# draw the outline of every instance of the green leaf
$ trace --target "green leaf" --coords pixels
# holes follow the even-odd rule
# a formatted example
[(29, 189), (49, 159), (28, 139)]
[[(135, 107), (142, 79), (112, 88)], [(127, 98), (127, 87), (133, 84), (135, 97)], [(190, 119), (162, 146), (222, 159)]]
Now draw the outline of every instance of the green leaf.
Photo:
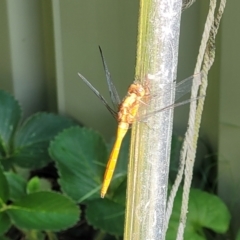
[(76, 127), (74, 127), (61, 132), (51, 144), (49, 149), (51, 157), (55, 160), (57, 169), (60, 176), (59, 183), (63, 192), (64, 192), (73, 199), (79, 203), (85, 199), (100, 198), (100, 188), (107, 158), (107, 153), (106, 146), (101, 136), (95, 132), (89, 129)]
[(9, 188), (7, 180), (5, 176), (1, 167), (0, 165), (0, 206), (4, 205), (4, 203), (6, 203), (9, 198)]
[(28, 119), (16, 134), (14, 141), (14, 155), (12, 158), (19, 166), (27, 168), (39, 168), (47, 165), (51, 160), (48, 151), (49, 142), (62, 130), (71, 126), (76, 125), (73, 121), (62, 116), (52, 114), (42, 113), (38, 113)]
[(112, 198), (113, 201), (123, 205), (125, 205), (126, 201), (126, 196), (127, 180), (127, 176), (125, 176), (124, 180), (122, 182), (119, 186), (114, 192), (114, 194)]
[(78, 220), (80, 212), (79, 208), (68, 198), (58, 193), (52, 192), (37, 192), (25, 196), (19, 201), (9, 206), (7, 212), (11, 218), (12, 221), (17, 227), (27, 229), (46, 230), (59, 231), (70, 227), (74, 225)]
[(223, 201), (217, 196), (200, 190), (194, 189), (192, 189), (190, 193), (190, 198), (191, 200), (189, 204), (189, 211), (191, 211), (191, 214), (189, 214), (189, 221), (191, 222), (195, 221), (195, 225), (196, 223), (200, 226), (198, 227), (203, 227), (208, 228), (215, 232), (220, 233), (225, 233), (228, 229), (230, 221), (230, 213)]
[(21, 198), (26, 195), (26, 188), (27, 184), (26, 180), (19, 175), (12, 172), (4, 172), (5, 176), (6, 176), (9, 187), (9, 199), (13, 201), (19, 200)]
[[(215, 195), (195, 189), (191, 189), (190, 193), (187, 220), (184, 236), (184, 239), (202, 240), (206, 239), (205, 234), (204, 236), (203, 228), (207, 228), (213, 231), (218, 233), (222, 233), (226, 232), (229, 226), (230, 220), (230, 214), (226, 206), (220, 198)], [(171, 240), (176, 239), (176, 235), (179, 222), (179, 218), (181, 206), (182, 191), (179, 191), (175, 199), (173, 210), (173, 213), (171, 217), (167, 234), (167, 240)]]
[(28, 195), (30, 193), (42, 191), (51, 191), (52, 187), (50, 182), (46, 179), (37, 177), (36, 176), (32, 178), (31, 178), (29, 182), (27, 184), (27, 191)]
[(89, 224), (90, 224), (94, 227), (111, 234), (121, 236), (123, 235), (124, 219), (124, 215), (125, 207), (122, 205), (105, 198), (106, 199), (97, 199), (89, 201), (87, 203), (86, 218)]
[(6, 232), (8, 231), (8, 230), (11, 226), (11, 222), (9, 216), (4, 212), (0, 212), (0, 235), (2, 235)]
[(21, 113), (22, 115), (21, 109), (18, 102), (8, 93), (2, 90), (0, 90), (0, 154), (1, 156), (5, 156), (9, 154), (10, 153), (11, 141), (14, 133), (18, 125), (21, 118)]
[(40, 189), (40, 179), (38, 177), (34, 177), (30, 179), (27, 184), (27, 191), (28, 195), (29, 193), (33, 193), (39, 191)]

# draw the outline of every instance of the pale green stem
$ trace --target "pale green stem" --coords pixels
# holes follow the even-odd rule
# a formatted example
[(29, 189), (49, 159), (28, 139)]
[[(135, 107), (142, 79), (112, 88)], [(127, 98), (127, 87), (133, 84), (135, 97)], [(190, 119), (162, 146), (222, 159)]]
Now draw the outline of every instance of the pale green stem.
[[(171, 109), (154, 115), (147, 119), (147, 123), (138, 123), (133, 126), (130, 158), (128, 174), (127, 201), (124, 240), (144, 240), (148, 239), (155, 240), (159, 240), (164, 239), (164, 224), (168, 179), (168, 174), (172, 128), (173, 113)], [(150, 97), (147, 107), (147, 113), (154, 112), (164, 106), (169, 105), (173, 102), (174, 96), (173, 80), (176, 78), (176, 73), (178, 50), (179, 33), (181, 12), (182, 0), (141, 0), (138, 31), (138, 38), (136, 72), (136, 78), (143, 82), (147, 80), (151, 94), (159, 97), (157, 98)]]

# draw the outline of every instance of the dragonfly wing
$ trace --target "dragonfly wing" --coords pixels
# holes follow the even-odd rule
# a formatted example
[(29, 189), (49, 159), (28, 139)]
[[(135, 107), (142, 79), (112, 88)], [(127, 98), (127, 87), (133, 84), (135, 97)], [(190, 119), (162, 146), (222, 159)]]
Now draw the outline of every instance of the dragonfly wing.
[(204, 95), (194, 98), (189, 99), (181, 102), (172, 104), (165, 107), (161, 109), (154, 112), (155, 113), (161, 112), (166, 110), (181, 106), (191, 102), (196, 101), (200, 99), (205, 97), (205, 95)]
[(78, 73), (79, 76), (83, 81), (94, 93), (103, 103), (105, 106), (113, 116), (115, 119), (117, 115), (117, 114), (109, 105), (102, 95), (96, 90), (97, 89), (93, 87), (93, 86), (82, 74)]
[(111, 79), (111, 76), (106, 63), (103, 53), (100, 47), (99, 45), (100, 54), (102, 59), (103, 64), (106, 77), (109, 91), (112, 103), (115, 108), (116, 111), (118, 107), (121, 102), (120, 98), (117, 92), (116, 88), (113, 83)]
[(141, 116), (141, 121), (146, 121), (148, 117), (149, 117), (155, 114), (171, 109), (173, 109), (173, 108), (181, 106), (191, 102), (196, 101), (200, 99), (205, 97), (205, 95), (201, 96), (200, 96), (196, 98), (192, 98), (178, 103), (176, 103), (169, 105), (157, 110), (147, 114), (142, 117)]
[(201, 80), (202, 74), (201, 72), (199, 73), (194, 75), (187, 78), (176, 84), (175, 101), (176, 101), (186, 94), (187, 93), (191, 91), (191, 87), (192, 87), (193, 80), (199, 82), (199, 86), (201, 84)]

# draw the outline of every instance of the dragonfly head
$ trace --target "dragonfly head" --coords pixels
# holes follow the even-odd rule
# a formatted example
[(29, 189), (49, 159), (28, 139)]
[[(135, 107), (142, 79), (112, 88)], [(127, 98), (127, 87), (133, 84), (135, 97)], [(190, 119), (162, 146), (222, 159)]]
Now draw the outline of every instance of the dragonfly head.
[(138, 83), (134, 83), (132, 84), (131, 84), (128, 90), (128, 94), (134, 94), (138, 97), (141, 98), (145, 96), (145, 91), (146, 93), (145, 89), (142, 84)]

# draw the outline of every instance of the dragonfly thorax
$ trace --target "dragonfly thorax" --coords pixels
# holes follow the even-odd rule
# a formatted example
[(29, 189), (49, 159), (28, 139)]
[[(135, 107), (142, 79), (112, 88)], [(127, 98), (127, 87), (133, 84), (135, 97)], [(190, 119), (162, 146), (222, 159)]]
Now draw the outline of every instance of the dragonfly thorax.
[(118, 117), (118, 122), (123, 122), (128, 124), (132, 124), (135, 120), (138, 109), (142, 98), (145, 96), (146, 92), (145, 88), (140, 84), (138, 83), (135, 83), (131, 84), (128, 90), (128, 95), (124, 98), (122, 102), (119, 106)]

